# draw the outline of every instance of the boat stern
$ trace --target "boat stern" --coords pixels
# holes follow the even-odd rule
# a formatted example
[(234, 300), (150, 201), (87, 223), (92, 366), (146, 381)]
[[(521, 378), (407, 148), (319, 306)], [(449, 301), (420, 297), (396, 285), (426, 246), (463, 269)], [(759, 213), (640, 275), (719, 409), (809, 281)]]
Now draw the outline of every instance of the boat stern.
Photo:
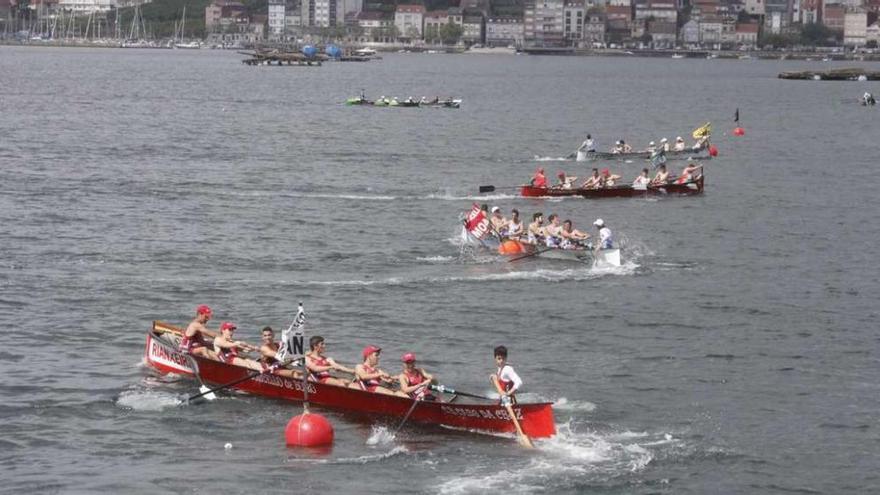
[(181, 352), (172, 344), (166, 340), (158, 336), (153, 330), (147, 334), (144, 359), (147, 365), (161, 373), (172, 373), (188, 375), (195, 375), (193, 368), (192, 359), (182, 352)]

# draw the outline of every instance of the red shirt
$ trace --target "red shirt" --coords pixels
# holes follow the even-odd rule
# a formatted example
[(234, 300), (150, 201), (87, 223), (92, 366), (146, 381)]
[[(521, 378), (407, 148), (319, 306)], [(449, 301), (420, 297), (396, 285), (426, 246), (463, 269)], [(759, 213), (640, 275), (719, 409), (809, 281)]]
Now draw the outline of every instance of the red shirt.
[(532, 182), (532, 186), (540, 188), (546, 188), (547, 184), (545, 175), (539, 172), (534, 175)]

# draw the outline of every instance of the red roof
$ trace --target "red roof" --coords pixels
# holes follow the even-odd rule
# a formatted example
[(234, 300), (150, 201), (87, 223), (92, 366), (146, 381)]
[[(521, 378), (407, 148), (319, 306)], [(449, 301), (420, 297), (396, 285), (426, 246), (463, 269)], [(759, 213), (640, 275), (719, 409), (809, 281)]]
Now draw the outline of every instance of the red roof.
[(402, 13), (419, 13), (424, 14), (426, 9), (423, 5), (398, 5), (395, 12)]
[(736, 25), (736, 33), (752, 33), (757, 34), (759, 30), (759, 27), (757, 23), (744, 23)]

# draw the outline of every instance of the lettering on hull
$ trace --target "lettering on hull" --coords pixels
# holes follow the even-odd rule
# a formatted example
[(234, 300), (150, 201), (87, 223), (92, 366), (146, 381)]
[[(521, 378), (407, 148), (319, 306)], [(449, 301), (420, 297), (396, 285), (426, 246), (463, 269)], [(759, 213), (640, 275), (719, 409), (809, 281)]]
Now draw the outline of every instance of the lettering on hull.
[[(267, 375), (259, 375), (252, 380), (256, 382), (262, 383), (276, 387), (285, 389), (294, 390), (301, 392), (303, 391), (303, 384), (302, 380), (295, 380), (290, 378), (273, 375)], [(316, 387), (310, 382), (308, 385), (308, 390), (309, 394), (316, 395), (317, 391)]]
[(173, 369), (186, 373), (193, 374), (193, 371), (186, 356), (182, 353), (171, 349), (158, 343), (156, 340), (150, 340), (149, 360)]
[[(510, 421), (510, 416), (506, 409), (499, 408), (494, 410), (478, 409), (465, 408), (452, 406), (441, 406), (441, 411), (446, 414), (463, 417), (467, 417), (483, 419), (499, 419), (501, 420)], [(514, 408), (514, 412), (518, 420), (523, 420), (522, 410), (520, 409)]]

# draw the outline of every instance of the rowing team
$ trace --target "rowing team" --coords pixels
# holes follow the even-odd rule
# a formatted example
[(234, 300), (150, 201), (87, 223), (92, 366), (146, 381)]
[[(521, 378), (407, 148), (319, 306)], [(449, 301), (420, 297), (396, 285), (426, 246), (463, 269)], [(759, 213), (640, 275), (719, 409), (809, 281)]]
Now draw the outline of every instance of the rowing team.
[[(408, 104), (430, 105), (447, 104), (451, 104), (455, 101), (451, 96), (441, 100), (439, 96), (435, 96), (433, 100), (429, 100), (424, 96), (417, 100), (413, 96), (409, 96), (401, 103)], [(393, 106), (400, 103), (397, 97), (393, 97), (389, 99), (383, 95), (373, 103), (376, 105), (388, 105)], [(367, 102), (367, 99), (362, 92), (360, 99), (363, 102)]]
[[(604, 168), (600, 173), (597, 168), (593, 168), (591, 175), (581, 184), (580, 189), (600, 189), (616, 186), (621, 178), (620, 175), (612, 174), (608, 168)], [(655, 187), (668, 184), (670, 180), (665, 164), (661, 164), (655, 176), (651, 179), (649, 168), (644, 168), (639, 176), (633, 180), (632, 187), (639, 189), (644, 189), (650, 186)], [(676, 184), (683, 184), (697, 179), (702, 166), (690, 159), (678, 177), (672, 181)], [(578, 177), (566, 175), (563, 170), (557, 173), (558, 183), (548, 187), (555, 189), (573, 189)], [(531, 186), (539, 188), (548, 188), (547, 180), (543, 167), (539, 167), (530, 181)]]
[[(685, 151), (687, 146), (683, 138), (679, 135), (671, 146), (666, 138), (660, 139), (658, 147), (652, 140), (644, 151), (654, 153), (661, 151), (665, 152), (674, 151)], [(614, 147), (609, 151), (614, 154), (629, 153), (633, 152), (633, 148), (622, 139), (616, 142)], [(577, 151), (590, 153), (596, 151), (595, 143), (589, 133), (586, 138)], [(707, 135), (699, 138), (691, 148), (693, 150), (700, 150), (708, 145), (709, 136)]]
[[(430, 393), (429, 386), (437, 380), (423, 368), (416, 367), (416, 355), (412, 352), (407, 352), (401, 356), (402, 370), (399, 375), (390, 375), (378, 367), (382, 348), (369, 344), (361, 350), (362, 362), (352, 368), (341, 365), (326, 355), (326, 342), (322, 336), (314, 335), (309, 340), (309, 350), (304, 357), (309, 381), (422, 400), (441, 400)], [(237, 326), (230, 322), (223, 322), (216, 333), (205, 326), (212, 317), (212, 309), (206, 305), (199, 305), (196, 310), (196, 317), (189, 323), (180, 342), (179, 351), (186, 353), (266, 373), (272, 373), (302, 380), (302, 373), (297, 370), (284, 369), (285, 364), (276, 359), (281, 345), (275, 338), (273, 329), (267, 326), (261, 330), (261, 345), (258, 347), (233, 338)], [(515, 401), (514, 394), (522, 385), (522, 381), (507, 360), (507, 348), (499, 345), (494, 351), (496, 371), (490, 378), (500, 392), (503, 401), (507, 398)], [(353, 379), (349, 380), (334, 376), (333, 372), (340, 372), (352, 375)], [(256, 360), (242, 355), (249, 352), (260, 353)]]
[[(499, 206), (493, 206), (489, 217), (492, 233), (501, 240), (512, 239), (523, 243), (563, 249), (576, 249), (584, 246), (585, 241), (592, 236), (575, 228), (573, 222), (568, 219), (561, 222), (558, 215), (554, 213), (550, 214), (548, 218), (549, 223), (544, 224), (544, 216), (542, 212), (537, 212), (533, 214), (531, 223), (525, 228), (517, 209), (511, 209), (511, 219), (504, 218)], [(613, 249), (613, 233), (601, 218), (595, 220), (593, 224), (598, 230), (599, 242), (595, 249)]]

